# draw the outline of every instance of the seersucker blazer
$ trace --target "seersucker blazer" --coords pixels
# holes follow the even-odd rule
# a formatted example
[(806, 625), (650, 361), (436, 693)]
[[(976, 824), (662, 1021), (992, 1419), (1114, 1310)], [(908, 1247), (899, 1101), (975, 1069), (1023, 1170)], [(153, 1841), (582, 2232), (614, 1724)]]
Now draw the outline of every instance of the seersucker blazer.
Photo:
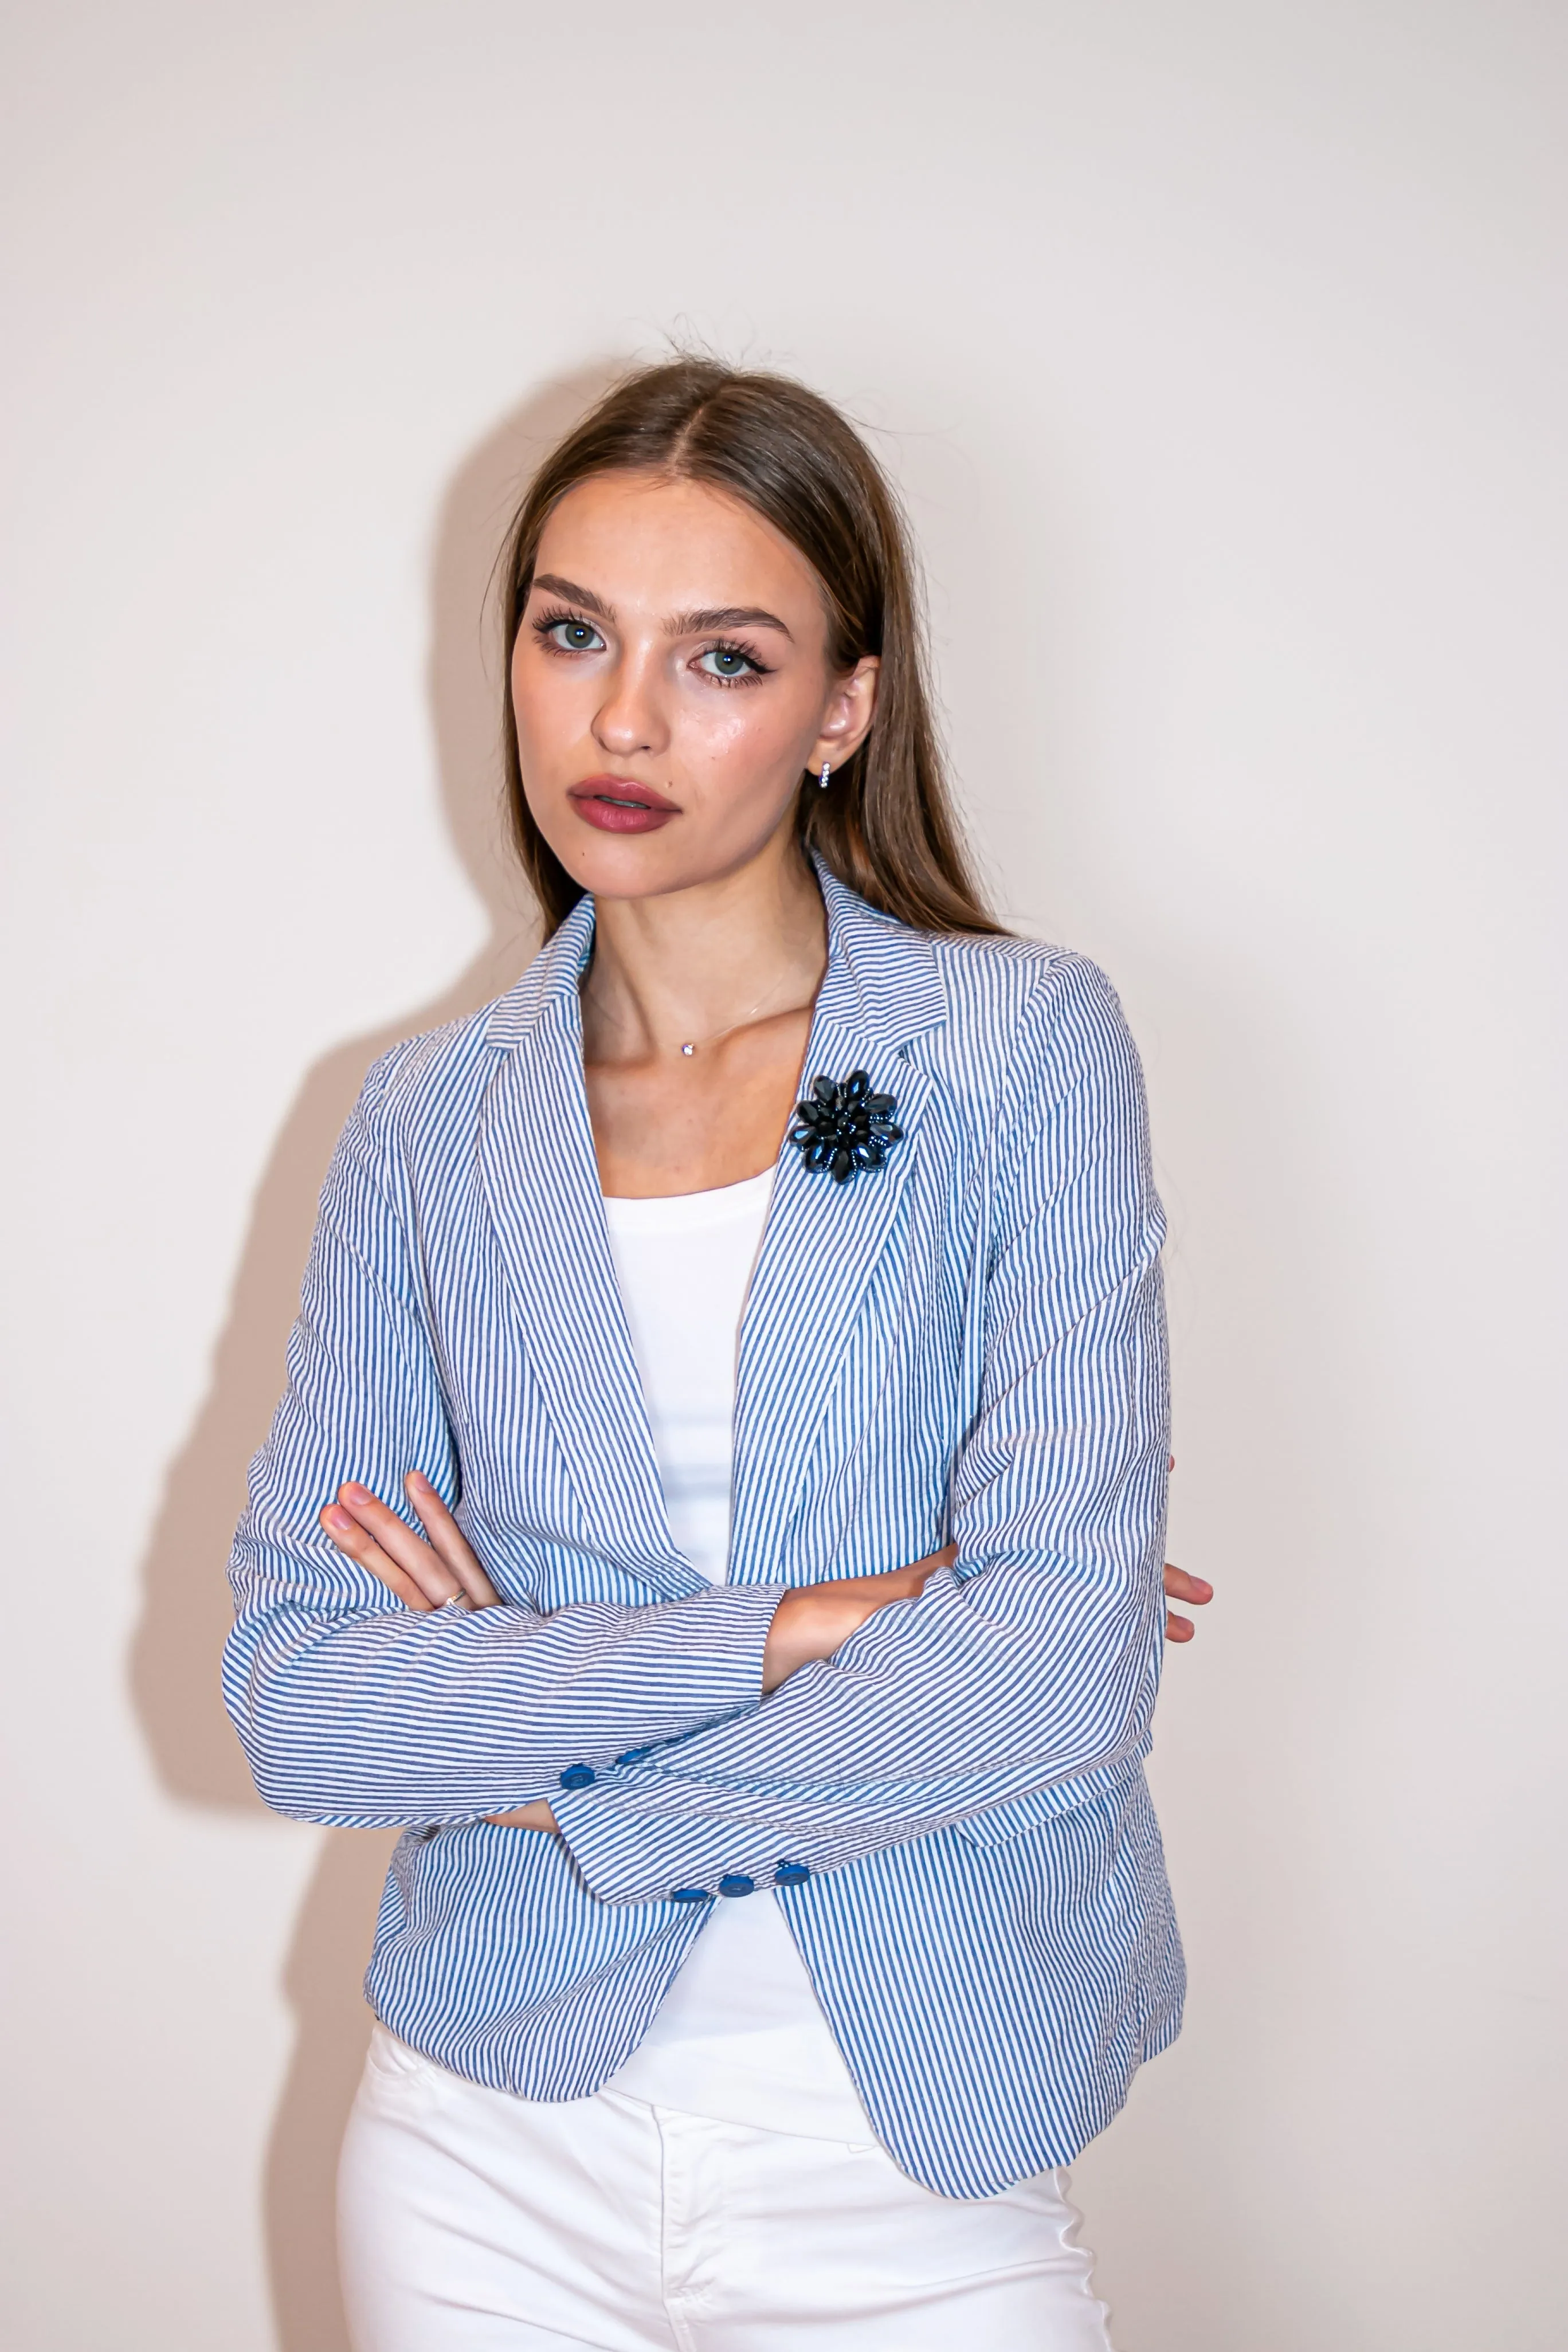
[[(949, 2197), (979, 2197), (1072, 2157), (1119, 2109), (1136, 2065), (1177, 2032), (1184, 1968), (1143, 1766), (1161, 1664), (1168, 1402), (1159, 1244), (1141, 1071), (1113, 991), (1092, 963), (1028, 941), (922, 934), (883, 917), (823, 870), (830, 948), (805, 1067), (839, 1078), (860, 1067), (895, 1101), (902, 1136), (883, 1168), (837, 1184), (784, 1146), (739, 1339), (730, 1581), (710, 1587), (675, 1548), (604, 1219), (583, 1076), (579, 987), (595, 918), (584, 898), (513, 989), (483, 1013), (395, 1047), (374, 1066), (327, 1176), (280, 1403), (236, 1540), (225, 1694), (263, 1798), (285, 1814), (331, 1824), (401, 1825), (365, 1986), (376, 2015), (402, 2040), (477, 2083), (555, 2102), (593, 2094), (633, 2051), (715, 1902), (750, 1895), (782, 1906), (879, 2140), (910, 2176)], [(448, 1499), (506, 1605), (466, 1615), (413, 1613), (328, 1543), (316, 1514), (351, 1475), (403, 1509), (402, 1476), (418, 1467)], [(763, 1700), (760, 1670), (770, 1617), (784, 1588), (920, 1559), (952, 1538), (958, 1564)], [(492, 1825), (478, 1817), (547, 1797), (563, 1838)]]

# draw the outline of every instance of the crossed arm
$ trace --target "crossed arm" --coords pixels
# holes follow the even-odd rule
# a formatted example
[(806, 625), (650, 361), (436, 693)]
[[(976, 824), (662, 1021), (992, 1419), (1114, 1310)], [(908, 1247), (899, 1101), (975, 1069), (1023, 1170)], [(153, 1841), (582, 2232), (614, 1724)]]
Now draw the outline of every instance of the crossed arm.
[[(405, 1494), (426, 1533), (423, 1539), (364, 1486), (349, 1481), (320, 1516), (323, 1530), (340, 1552), (375, 1577), (410, 1609), (422, 1613), (450, 1610), (462, 1613), (500, 1604), (501, 1599), (432, 1483), (415, 1472), (405, 1478)], [(950, 1547), (899, 1570), (801, 1587), (784, 1594), (774, 1612), (764, 1646), (762, 1684), (765, 1696), (805, 1665), (828, 1658), (877, 1612), (897, 1601), (918, 1600), (932, 1573), (953, 1563), (956, 1547)], [(1198, 1608), (1212, 1599), (1212, 1585), (1166, 1562), (1163, 1577), (1167, 1598)], [(539, 1801), (485, 1818), (501, 1825), (560, 1833), (551, 1805)], [(1167, 1611), (1166, 1639), (1184, 1643), (1195, 1633), (1193, 1620)]]
[[(303, 1818), (376, 1826), (489, 1818), (563, 1832), (593, 1892), (626, 1900), (798, 1853), (827, 1869), (998, 1802), (1120, 1768), (1148, 1735), (1163, 1616), (1153, 1563), (1165, 1469), (1163, 1326), (1156, 1265), (1163, 1223), (1149, 1179), (1136, 1061), (1103, 980), (1078, 967), (1047, 975), (1018, 1033), (1016, 1081), (1004, 1090), (984, 1181), (985, 1353), (984, 1392), (953, 1479), (952, 1529), (961, 1548), (884, 1574), (800, 1588), (711, 1588), (667, 1604), (578, 1603), (544, 1617), (498, 1600), (428, 1479), (406, 1487), (424, 1536), (382, 1502), (416, 1463), (449, 1498), (460, 1477), (409, 1239), (415, 1209), (395, 1131), (380, 1112), (385, 1072), (374, 1073), (331, 1172), (290, 1355), (290, 1385), (254, 1475), (232, 1571), (241, 1612), (226, 1658), (226, 1696), (267, 1801)], [(1167, 1569), (1166, 1594), (1200, 1602), (1207, 1588)], [(317, 1515), (349, 1454), (357, 1480)], [(592, 1784), (552, 1789), (578, 1756)]]

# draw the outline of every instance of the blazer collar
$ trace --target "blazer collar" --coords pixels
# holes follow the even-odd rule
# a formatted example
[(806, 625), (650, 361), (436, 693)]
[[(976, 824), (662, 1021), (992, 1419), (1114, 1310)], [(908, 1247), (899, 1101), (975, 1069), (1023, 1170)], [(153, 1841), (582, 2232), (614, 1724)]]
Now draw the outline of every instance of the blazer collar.
[[(946, 1018), (945, 997), (932, 939), (876, 911), (818, 859), (813, 859), (827, 917), (828, 961), (816, 1006), (818, 1023), (876, 1039), (895, 1051), (913, 1036), (942, 1024)], [(487, 1044), (505, 1051), (570, 1005), (574, 1013), (582, 976), (592, 956), (595, 922), (595, 901), (584, 894), (514, 986), (490, 1010), (485, 1031)]]

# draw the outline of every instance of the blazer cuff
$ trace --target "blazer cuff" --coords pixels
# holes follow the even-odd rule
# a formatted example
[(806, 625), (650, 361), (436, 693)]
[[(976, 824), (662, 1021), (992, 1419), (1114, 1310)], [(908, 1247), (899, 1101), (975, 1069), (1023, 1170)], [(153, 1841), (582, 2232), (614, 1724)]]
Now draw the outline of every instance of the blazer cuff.
[(649, 1610), (637, 1635), (639, 1672), (656, 1687), (660, 1674), (657, 1653), (664, 1649), (679, 1667), (681, 1685), (698, 1685), (705, 1719), (670, 1736), (681, 1738), (762, 1702), (764, 1652), (773, 1616), (788, 1588), (784, 1585), (725, 1585), (710, 1587)]
[[(564, 1843), (589, 1893), (602, 1903), (704, 1900), (713, 1894), (724, 1865), (714, 1859), (697, 1868), (692, 1859), (692, 1823), (681, 1823), (677, 1834), (653, 1812), (642, 1812), (615, 1801), (615, 1785), (622, 1774), (613, 1767), (591, 1787), (576, 1786), (550, 1800)], [(744, 1841), (733, 1833), (724, 1841), (726, 1847), (737, 1847)]]
[[(582, 1723), (576, 1757), (567, 1748), (558, 1783), (540, 1792), (553, 1806), (577, 1790), (592, 1789), (603, 1775), (659, 1753), (664, 1747), (749, 1712), (761, 1705), (765, 1648), (773, 1616), (787, 1588), (781, 1586), (710, 1586), (653, 1608), (625, 1612), (627, 1622), (622, 1636), (621, 1671), (635, 1673), (638, 1696), (635, 1709), (617, 1703), (608, 1723)], [(619, 1715), (623, 1741), (638, 1715), (666, 1727), (642, 1744), (616, 1756), (614, 1717)]]
[[(712, 1818), (694, 1810), (673, 1810), (682, 1800), (691, 1808), (692, 1790), (673, 1788), (668, 1775), (657, 1769), (661, 1749), (637, 1749), (589, 1782), (582, 1779), (550, 1800), (563, 1841), (589, 1893), (601, 1903), (696, 1903), (791, 1885), (854, 1858), (854, 1850), (821, 1829), (791, 1834), (762, 1818)], [(650, 1769), (637, 1770), (646, 1756)]]

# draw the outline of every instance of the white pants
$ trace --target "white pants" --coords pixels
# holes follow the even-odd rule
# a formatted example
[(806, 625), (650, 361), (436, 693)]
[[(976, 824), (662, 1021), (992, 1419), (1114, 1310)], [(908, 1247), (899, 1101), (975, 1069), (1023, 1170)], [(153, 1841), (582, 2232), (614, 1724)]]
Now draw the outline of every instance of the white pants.
[(1091, 2258), (1073, 2242), (1079, 2218), (1050, 2173), (982, 2201), (946, 2200), (908, 2179), (877, 2145), (796, 2137), (655, 2107), (610, 2091), (575, 2103), (536, 2105), (474, 2085), (413, 2052), (377, 2027), (345, 2140), (340, 2176), (340, 2240), (345, 2299), (355, 2352), (1110, 2352), (1104, 2308), (1091, 2293)]

